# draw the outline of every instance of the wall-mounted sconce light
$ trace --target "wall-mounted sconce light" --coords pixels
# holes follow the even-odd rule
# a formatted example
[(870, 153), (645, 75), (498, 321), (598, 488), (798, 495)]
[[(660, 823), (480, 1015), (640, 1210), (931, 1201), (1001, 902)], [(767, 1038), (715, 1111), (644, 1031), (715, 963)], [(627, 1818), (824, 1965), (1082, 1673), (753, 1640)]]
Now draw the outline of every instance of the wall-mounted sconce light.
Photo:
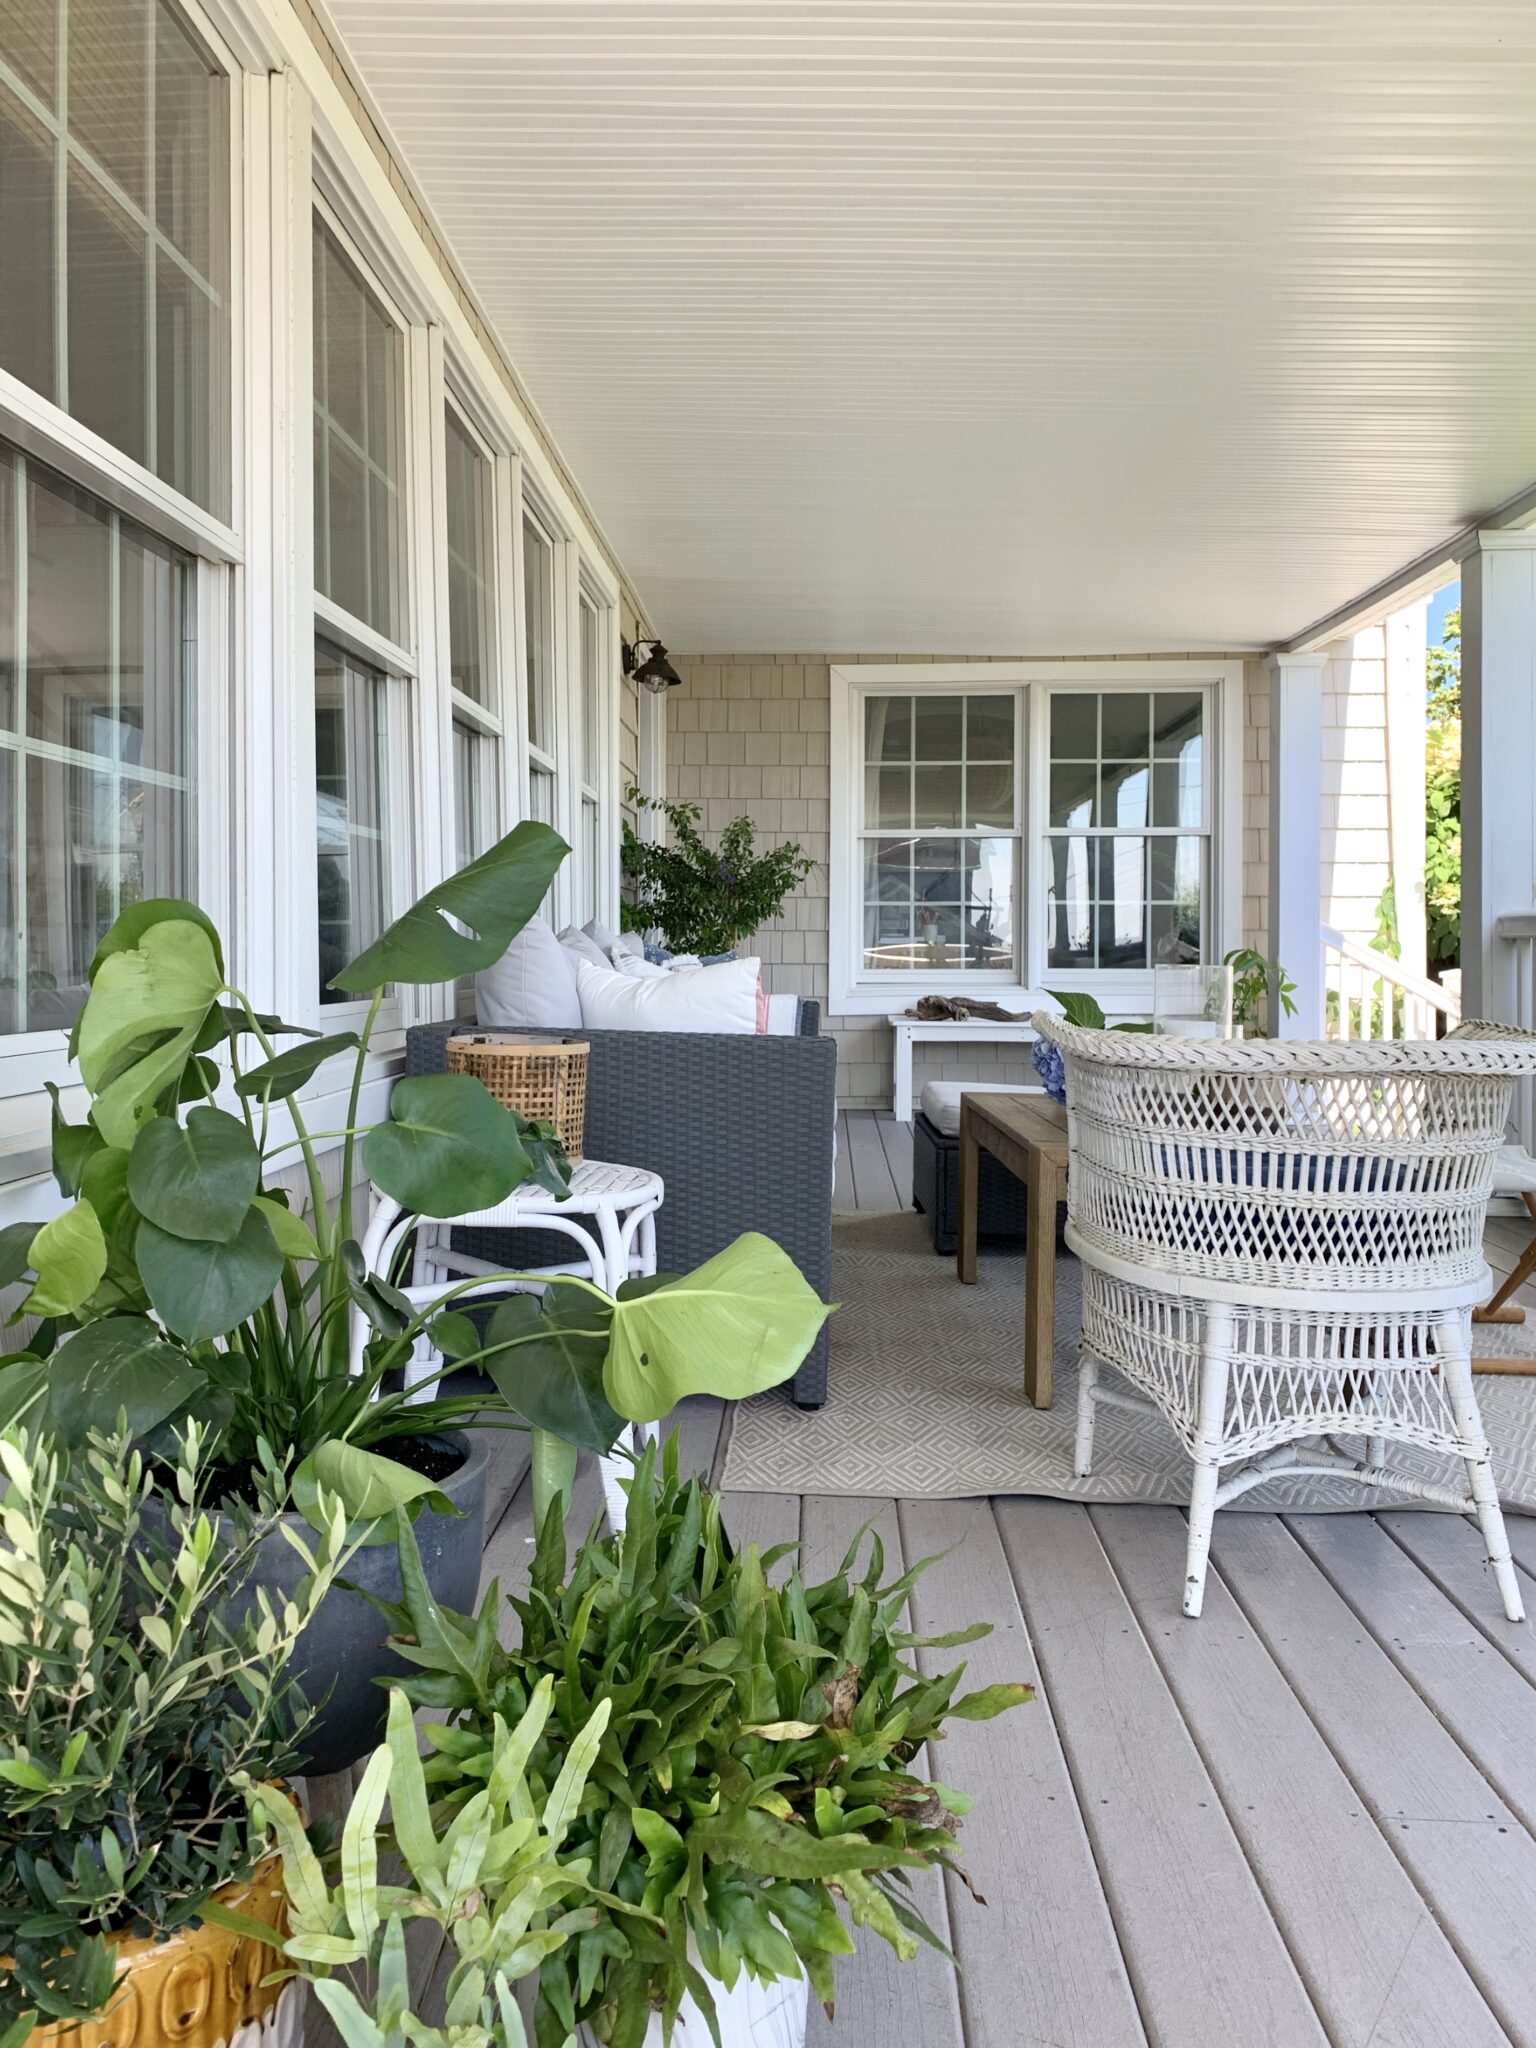
[(638, 639), (633, 645), (626, 642), (622, 645), (623, 673), (659, 695), (669, 688), (681, 685), (682, 679), (668, 659), (666, 647), (657, 639)]

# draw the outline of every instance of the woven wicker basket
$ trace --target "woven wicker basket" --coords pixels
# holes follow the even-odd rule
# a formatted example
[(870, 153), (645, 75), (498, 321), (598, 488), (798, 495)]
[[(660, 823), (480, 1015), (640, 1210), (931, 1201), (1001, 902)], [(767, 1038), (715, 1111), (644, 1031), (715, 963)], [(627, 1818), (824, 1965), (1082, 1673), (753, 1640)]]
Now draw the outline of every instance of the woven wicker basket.
[(466, 1072), (476, 1077), (499, 1102), (525, 1118), (553, 1124), (572, 1164), (582, 1160), (589, 1045), (581, 1040), (539, 1039), (492, 1033), (476, 1033), (450, 1037), (446, 1047), (448, 1072)]

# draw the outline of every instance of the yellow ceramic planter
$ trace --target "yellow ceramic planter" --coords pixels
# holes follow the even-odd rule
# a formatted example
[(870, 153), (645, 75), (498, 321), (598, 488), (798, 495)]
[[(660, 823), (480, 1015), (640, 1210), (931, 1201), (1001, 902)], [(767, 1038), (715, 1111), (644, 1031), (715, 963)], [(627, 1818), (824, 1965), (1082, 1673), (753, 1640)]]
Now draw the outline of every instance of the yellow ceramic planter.
[[(293, 1981), (266, 1987), (261, 1980), (282, 1964), (276, 1949), (207, 1924), (179, 1931), (163, 1941), (128, 1937), (116, 1942), (117, 1961), (127, 1969), (109, 2008), (94, 2020), (72, 2030), (55, 2024), (36, 2030), (28, 2048), (173, 2048), (302, 2048), (303, 1984)], [(274, 1856), (261, 1863), (248, 1884), (231, 1886), (218, 1895), (220, 1903), (280, 1930), (285, 1922), (280, 1863)]]

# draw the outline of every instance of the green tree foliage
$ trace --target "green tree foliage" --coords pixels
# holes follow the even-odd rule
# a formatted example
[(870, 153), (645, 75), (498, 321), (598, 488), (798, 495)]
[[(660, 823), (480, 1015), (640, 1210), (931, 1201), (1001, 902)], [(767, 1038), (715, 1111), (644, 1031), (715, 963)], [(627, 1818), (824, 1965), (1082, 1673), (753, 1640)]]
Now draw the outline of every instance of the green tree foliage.
[(627, 792), (631, 803), (664, 816), (670, 833), (666, 844), (641, 841), (625, 821), (621, 866), (632, 895), (623, 910), (624, 929), (643, 932), (659, 927), (673, 951), (708, 955), (727, 951), (779, 913), (787, 897), (813, 870), (815, 862), (792, 841), (758, 854), (751, 822), (743, 815), (724, 827), (717, 850), (707, 847), (700, 831), (701, 813), (696, 805), (648, 799), (634, 787)]
[(1460, 960), (1461, 873), (1461, 621), (1459, 607), (1447, 612), (1441, 645), (1428, 650), (1426, 664), (1427, 718), (1425, 892), (1428, 960), (1432, 968), (1456, 967)]

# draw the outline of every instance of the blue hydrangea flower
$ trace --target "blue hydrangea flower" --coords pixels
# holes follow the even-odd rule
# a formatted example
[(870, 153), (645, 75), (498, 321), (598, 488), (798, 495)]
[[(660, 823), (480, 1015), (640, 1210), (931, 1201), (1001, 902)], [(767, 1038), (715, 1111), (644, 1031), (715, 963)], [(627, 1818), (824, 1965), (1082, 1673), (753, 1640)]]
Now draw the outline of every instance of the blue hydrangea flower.
[(1066, 1081), (1063, 1058), (1059, 1048), (1049, 1039), (1037, 1037), (1030, 1046), (1032, 1063), (1048, 1095), (1064, 1105), (1066, 1100)]

